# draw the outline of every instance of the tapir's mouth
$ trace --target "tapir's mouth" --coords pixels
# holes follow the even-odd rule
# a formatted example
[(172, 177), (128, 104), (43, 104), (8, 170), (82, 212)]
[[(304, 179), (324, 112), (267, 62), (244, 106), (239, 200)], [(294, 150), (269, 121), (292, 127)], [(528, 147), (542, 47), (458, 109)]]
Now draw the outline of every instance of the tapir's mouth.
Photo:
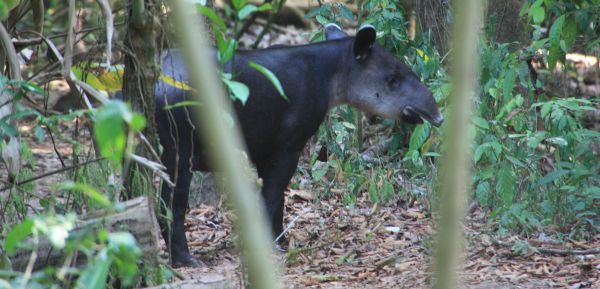
[(422, 111), (409, 105), (407, 105), (402, 111), (403, 119), (407, 119), (414, 123), (422, 123), (424, 118), (426, 120), (438, 128), (443, 122), (443, 117), (438, 111), (435, 116), (432, 116), (428, 113)]

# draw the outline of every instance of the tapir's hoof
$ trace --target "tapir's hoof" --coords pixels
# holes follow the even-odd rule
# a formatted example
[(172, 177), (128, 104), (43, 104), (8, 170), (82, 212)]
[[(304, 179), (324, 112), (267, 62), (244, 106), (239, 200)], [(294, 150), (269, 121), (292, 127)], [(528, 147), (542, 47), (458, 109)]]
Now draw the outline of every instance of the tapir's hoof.
[(206, 265), (202, 262), (198, 260), (197, 260), (190, 255), (188, 253), (188, 255), (176, 259), (174, 258), (172, 262), (172, 267), (175, 268), (187, 267), (196, 268), (205, 267)]

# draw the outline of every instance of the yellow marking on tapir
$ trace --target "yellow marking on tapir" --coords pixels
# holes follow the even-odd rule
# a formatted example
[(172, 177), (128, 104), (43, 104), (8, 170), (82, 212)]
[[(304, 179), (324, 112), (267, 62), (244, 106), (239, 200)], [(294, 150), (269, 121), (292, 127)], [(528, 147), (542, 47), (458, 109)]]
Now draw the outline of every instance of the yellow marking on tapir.
[(178, 81), (171, 77), (163, 74), (161, 74), (159, 78), (162, 81), (176, 88), (183, 90), (193, 90), (193, 88), (184, 82)]
[[(98, 90), (113, 92), (120, 91), (122, 87), (122, 81), (124, 69), (117, 69), (111, 70), (100, 68), (95, 68), (95, 69), (84, 74), (84, 69), (81, 67), (73, 67), (72, 70), (76, 77)], [(184, 82), (178, 81), (171, 77), (163, 74), (160, 74), (159, 79), (167, 84), (179, 89), (188, 91), (194, 89)]]
[(423, 58), (424, 62), (428, 62), (429, 60), (428, 54), (427, 56), (422, 50), (421, 50), (417, 48), (414, 49), (416, 50), (418, 55), (422, 58)]

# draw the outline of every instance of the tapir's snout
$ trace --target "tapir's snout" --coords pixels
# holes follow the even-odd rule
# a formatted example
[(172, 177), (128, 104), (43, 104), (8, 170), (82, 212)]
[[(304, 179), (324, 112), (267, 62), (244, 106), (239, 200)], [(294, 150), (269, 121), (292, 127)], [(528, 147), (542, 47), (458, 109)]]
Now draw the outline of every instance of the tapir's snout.
[(411, 123), (422, 123), (422, 119), (426, 120), (436, 127), (440, 127), (444, 120), (442, 115), (436, 106), (433, 113), (428, 112), (409, 105), (407, 105), (402, 112), (402, 118), (407, 121)]

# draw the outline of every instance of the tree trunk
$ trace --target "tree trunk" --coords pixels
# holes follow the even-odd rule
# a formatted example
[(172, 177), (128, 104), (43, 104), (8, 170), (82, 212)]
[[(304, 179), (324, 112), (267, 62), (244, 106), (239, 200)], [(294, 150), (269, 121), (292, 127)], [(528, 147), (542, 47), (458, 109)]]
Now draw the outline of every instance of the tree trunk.
[(448, 52), (449, 46), (449, 32), (451, 20), (451, 16), (450, 1), (446, 0), (423, 0), (415, 2), (415, 11), (417, 15), (419, 30), (421, 34), (431, 31), (431, 42), (437, 49), (440, 55), (443, 56)]
[[(130, 103), (133, 111), (143, 113), (147, 121), (147, 125), (144, 134), (154, 149), (158, 147), (156, 128), (154, 117), (155, 101), (154, 93), (160, 70), (156, 61), (156, 56), (158, 55), (156, 31), (158, 31), (159, 22), (155, 16), (158, 8), (154, 0), (130, 0), (130, 6), (127, 34), (125, 40), (125, 45), (130, 52), (125, 55), (125, 70), (123, 82), (123, 94), (124, 100)], [(154, 187), (152, 183), (152, 171), (133, 163), (124, 167), (124, 183), (126, 194), (132, 194), (136, 192), (154, 192)], [(136, 149), (136, 154), (153, 159), (151, 154), (139, 144)], [(130, 199), (134, 195), (130, 195), (125, 197)]]
[[(78, 217), (79, 222), (76, 227), (70, 234), (92, 230), (95, 230), (102, 227), (111, 232), (121, 231), (126, 230), (134, 236), (142, 252), (144, 258), (149, 259), (155, 259), (160, 251), (159, 242), (159, 235), (160, 229), (158, 225), (153, 206), (148, 197), (138, 197), (121, 204), (126, 208), (120, 212), (108, 212), (104, 210), (95, 211), (89, 214)], [(34, 266), (34, 270), (50, 265), (53, 266), (61, 265), (64, 261), (64, 252), (59, 250), (54, 250), (48, 239), (39, 241), (37, 252), (38, 257)], [(31, 251), (19, 249), (14, 256), (10, 258), (13, 270), (18, 271), (24, 271), (28, 263)], [(75, 263), (80, 266), (84, 262), (86, 258), (78, 258)], [(80, 256), (86, 256), (81, 253)]]
[(487, 23), (483, 23), (487, 26), (492, 25), (493, 33), (491, 36), (493, 41), (501, 43), (518, 42), (522, 44), (529, 40), (529, 32), (528, 32), (526, 19), (519, 17), (519, 13), (522, 6), (523, 6), (524, 0), (508, 0), (506, 1), (488, 1), (487, 4), (486, 15)]
[[(487, 1), (487, 6), (485, 9), (484, 21), (485, 29), (492, 28), (492, 34), (487, 36), (492, 40), (500, 43), (515, 42), (524, 42), (529, 39), (529, 35), (527, 27), (526, 20), (519, 17), (519, 12), (523, 4), (524, 0), (508, 0), (506, 1)], [(431, 29), (431, 42), (437, 49), (441, 56), (446, 55), (450, 46), (449, 29), (452, 21), (453, 15), (457, 11), (451, 11), (450, 0), (424, 0), (420, 1), (410, 0), (404, 0), (403, 5), (414, 8), (417, 15), (420, 34), (426, 33)]]

